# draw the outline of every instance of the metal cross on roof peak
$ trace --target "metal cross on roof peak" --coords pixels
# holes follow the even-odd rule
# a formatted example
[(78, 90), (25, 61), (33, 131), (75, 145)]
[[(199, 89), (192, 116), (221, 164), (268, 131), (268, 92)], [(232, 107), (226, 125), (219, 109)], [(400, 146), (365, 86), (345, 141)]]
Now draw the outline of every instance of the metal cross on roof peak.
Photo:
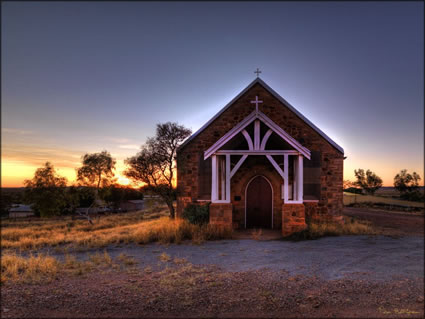
[(253, 72), (256, 73), (258, 79), (260, 73), (262, 73), (259, 69), (258, 67), (256, 71)]
[(258, 105), (259, 103), (263, 103), (263, 101), (259, 100), (258, 101), (258, 96), (256, 96), (254, 101), (251, 101), (251, 103), (255, 103), (256, 105), (256, 111), (258, 114)]

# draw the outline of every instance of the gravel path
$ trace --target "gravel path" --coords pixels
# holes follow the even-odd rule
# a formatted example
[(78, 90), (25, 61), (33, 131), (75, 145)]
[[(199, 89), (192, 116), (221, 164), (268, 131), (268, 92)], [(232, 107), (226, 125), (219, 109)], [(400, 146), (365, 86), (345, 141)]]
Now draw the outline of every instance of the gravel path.
[[(169, 245), (151, 244), (142, 246), (132, 245), (117, 247), (110, 247), (106, 249), (113, 258), (123, 253), (136, 259), (141, 268), (149, 266), (157, 270), (164, 268), (165, 264), (160, 261), (159, 256), (164, 253), (173, 258), (183, 258), (194, 265), (215, 265), (228, 272), (252, 271), (266, 268), (270, 270), (284, 270), (293, 275), (302, 275), (315, 276), (329, 280), (347, 278), (367, 278), (377, 280), (391, 280), (399, 277), (416, 278), (424, 278), (424, 237), (411, 237), (393, 238), (385, 236), (342, 236), (340, 237), (329, 237), (316, 240), (293, 242), (280, 240), (266, 241), (244, 240), (226, 240), (214, 242), (206, 242), (201, 245), (184, 244), (178, 245)], [(78, 259), (86, 259), (88, 252), (74, 252)], [(52, 250), (51, 255), (61, 258), (61, 255), (55, 254)]]

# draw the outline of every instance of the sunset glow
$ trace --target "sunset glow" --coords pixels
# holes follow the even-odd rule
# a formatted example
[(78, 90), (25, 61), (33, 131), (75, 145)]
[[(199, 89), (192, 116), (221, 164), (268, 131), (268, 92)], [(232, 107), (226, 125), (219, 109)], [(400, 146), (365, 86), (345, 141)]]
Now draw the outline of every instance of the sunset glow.
[[(135, 186), (123, 175), (125, 159), (136, 154), (149, 137), (155, 136), (155, 124), (170, 121), (185, 125), (195, 132), (254, 79), (254, 71), (258, 66), (262, 70), (261, 78), (345, 150), (344, 179), (354, 181), (354, 169), (370, 169), (382, 178), (385, 186), (392, 186), (394, 176), (402, 169), (419, 173), (424, 184), (424, 167), (423, 20), (421, 3), (392, 4), (366, 3), (303, 3), (281, 2), (262, 4), (255, 2), (244, 3), (244, 15), (240, 17), (240, 3), (169, 4), (169, 10), (164, 10), (163, 3), (93, 2), (81, 3), (5, 2), (2, 6), (2, 178), (2, 187), (23, 187), (25, 179), (30, 179), (37, 168), (49, 160), (70, 185), (76, 182), (75, 170), (80, 166), (83, 154), (108, 150), (117, 161), (116, 177), (119, 184)], [(115, 19), (117, 14), (125, 18)]]

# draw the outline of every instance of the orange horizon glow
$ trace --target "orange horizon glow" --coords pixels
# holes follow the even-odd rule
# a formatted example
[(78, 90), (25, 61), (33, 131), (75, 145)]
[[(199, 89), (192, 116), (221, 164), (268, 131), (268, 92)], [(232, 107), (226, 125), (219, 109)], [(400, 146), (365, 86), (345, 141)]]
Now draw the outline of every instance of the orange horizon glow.
[[(355, 181), (354, 170), (359, 168), (370, 169), (383, 179), (383, 186), (388, 187), (393, 187), (393, 178), (402, 169), (406, 168), (411, 174), (415, 170), (421, 177), (420, 186), (424, 186), (424, 181), (423, 170), (418, 170), (410, 169), (407, 167), (396, 168), (392, 167), (391, 163), (384, 163), (381, 161), (369, 161), (369, 165), (357, 165), (351, 162), (348, 159), (344, 161), (344, 173), (343, 180)], [(1, 181), (1, 187), (24, 187), (24, 180), (32, 178), (37, 168), (41, 167), (44, 163), (37, 165), (23, 161), (11, 160), (7, 159), (2, 159), (1, 168), (2, 172)], [(125, 169), (124, 162), (118, 160), (117, 163), (115, 173), (116, 183), (123, 186), (129, 186), (133, 188), (138, 188), (142, 185), (133, 182), (122, 174)], [(69, 185), (76, 183), (76, 168), (79, 166), (71, 167), (55, 165), (54, 161), (51, 161), (59, 175), (66, 177)], [(376, 168), (380, 166), (380, 170)], [(382, 170), (385, 170), (383, 174)]]
[[(24, 162), (8, 160), (2, 160), (1, 167), (2, 172), (1, 181), (1, 187), (25, 187), (24, 182), (27, 179), (31, 179), (34, 175), (36, 169), (41, 167), (44, 163), (38, 166), (33, 164), (29, 164)], [(76, 168), (79, 166), (73, 167), (56, 166), (52, 160), (51, 162), (55, 168), (57, 174), (67, 179), (67, 184), (70, 185), (77, 183), (77, 179)], [(125, 168), (117, 163), (117, 168), (115, 171), (115, 175), (116, 183), (123, 186), (129, 186), (133, 188), (138, 188), (143, 185), (140, 183), (135, 183), (122, 174)]]

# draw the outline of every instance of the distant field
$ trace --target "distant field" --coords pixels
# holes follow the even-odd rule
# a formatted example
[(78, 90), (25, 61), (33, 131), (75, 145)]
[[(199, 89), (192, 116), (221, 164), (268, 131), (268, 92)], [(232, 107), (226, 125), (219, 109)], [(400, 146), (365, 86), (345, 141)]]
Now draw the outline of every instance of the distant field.
[[(398, 196), (401, 194), (393, 187), (381, 187), (376, 191), (375, 195), (380, 196), (387, 197)], [(424, 187), (420, 187), (419, 190), (423, 195), (424, 192)]]
[[(394, 205), (406, 207), (415, 207), (424, 208), (424, 203), (396, 199), (389, 197), (382, 197), (386, 195), (389, 196), (390, 191), (387, 191), (385, 195), (381, 196), (362, 195), (345, 192), (343, 198), (344, 205), (348, 205), (356, 203), (378, 203), (390, 205)], [(394, 194), (394, 191), (391, 192)]]

